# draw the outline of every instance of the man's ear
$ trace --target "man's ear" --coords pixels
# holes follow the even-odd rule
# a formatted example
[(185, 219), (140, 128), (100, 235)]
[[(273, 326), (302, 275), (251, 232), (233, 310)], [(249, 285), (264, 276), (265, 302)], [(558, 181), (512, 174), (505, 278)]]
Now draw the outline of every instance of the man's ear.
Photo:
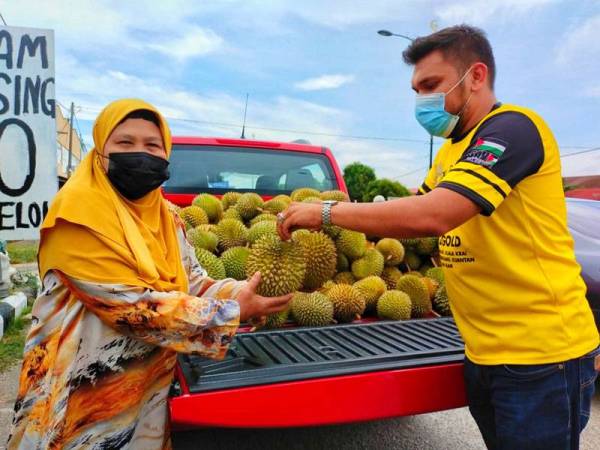
[(475, 92), (480, 90), (487, 85), (487, 81), (489, 74), (487, 65), (481, 62), (476, 62), (471, 70), (471, 77), (472, 81), (471, 86), (471, 91)]

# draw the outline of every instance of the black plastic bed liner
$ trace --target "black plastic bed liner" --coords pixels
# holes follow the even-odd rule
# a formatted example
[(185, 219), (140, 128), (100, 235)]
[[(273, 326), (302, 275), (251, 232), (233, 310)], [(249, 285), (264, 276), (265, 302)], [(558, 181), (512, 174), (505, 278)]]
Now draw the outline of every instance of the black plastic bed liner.
[(435, 318), (396, 322), (385, 321), (359, 324), (339, 325), (315, 328), (296, 328), (239, 334), (235, 338), (225, 359), (220, 362), (192, 355), (179, 355), (179, 362), (191, 394), (196, 393), (258, 385), (388, 370), (462, 362), (464, 347), (452, 318)]

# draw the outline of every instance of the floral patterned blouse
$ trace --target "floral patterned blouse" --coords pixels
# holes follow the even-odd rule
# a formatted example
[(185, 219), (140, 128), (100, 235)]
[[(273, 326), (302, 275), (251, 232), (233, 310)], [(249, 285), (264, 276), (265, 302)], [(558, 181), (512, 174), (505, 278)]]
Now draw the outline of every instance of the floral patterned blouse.
[(192, 353), (216, 359), (223, 358), (239, 324), (239, 305), (234, 299), (245, 283), (229, 279), (217, 281), (208, 278), (206, 272), (198, 263), (192, 246), (186, 241), (184, 231), (179, 229), (179, 239), (183, 263), (189, 278), (189, 292), (157, 292), (145, 288), (115, 284), (100, 284), (71, 278), (57, 271), (48, 272), (43, 282), (43, 291), (36, 300), (32, 312), (33, 321), (26, 343), (15, 412), (7, 449), (171, 449), (168, 423), (167, 395), (174, 373), (177, 352)]

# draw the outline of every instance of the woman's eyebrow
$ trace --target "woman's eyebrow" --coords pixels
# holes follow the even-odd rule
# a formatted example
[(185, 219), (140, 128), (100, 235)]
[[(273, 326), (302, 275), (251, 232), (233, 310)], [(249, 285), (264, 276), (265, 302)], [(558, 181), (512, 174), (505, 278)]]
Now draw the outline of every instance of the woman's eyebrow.
[(145, 139), (146, 142), (151, 143), (158, 143), (162, 144), (163, 142), (162, 138), (160, 137), (156, 137), (152, 136), (154, 137), (149, 137)]
[(135, 140), (134, 136), (127, 134), (117, 134), (115, 137), (115, 139), (120, 139)]

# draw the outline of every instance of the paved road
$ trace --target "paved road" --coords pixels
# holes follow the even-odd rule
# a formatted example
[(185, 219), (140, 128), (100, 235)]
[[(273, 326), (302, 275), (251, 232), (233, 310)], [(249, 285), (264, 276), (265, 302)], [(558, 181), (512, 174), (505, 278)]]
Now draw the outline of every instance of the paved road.
[[(444, 412), (350, 425), (309, 428), (264, 430), (210, 429), (173, 434), (174, 450), (247, 450), (294, 449), (311, 450), (356, 450), (370, 449), (374, 450), (407, 449), (453, 449), (468, 450), (485, 448), (476, 427), (467, 410), (463, 408)], [(12, 416), (12, 407), (18, 385), (18, 367), (14, 367), (10, 370), (0, 374), (0, 449), (3, 449)], [(582, 450), (596, 450), (600, 448), (600, 392), (596, 395), (592, 408), (592, 418), (582, 437)]]

